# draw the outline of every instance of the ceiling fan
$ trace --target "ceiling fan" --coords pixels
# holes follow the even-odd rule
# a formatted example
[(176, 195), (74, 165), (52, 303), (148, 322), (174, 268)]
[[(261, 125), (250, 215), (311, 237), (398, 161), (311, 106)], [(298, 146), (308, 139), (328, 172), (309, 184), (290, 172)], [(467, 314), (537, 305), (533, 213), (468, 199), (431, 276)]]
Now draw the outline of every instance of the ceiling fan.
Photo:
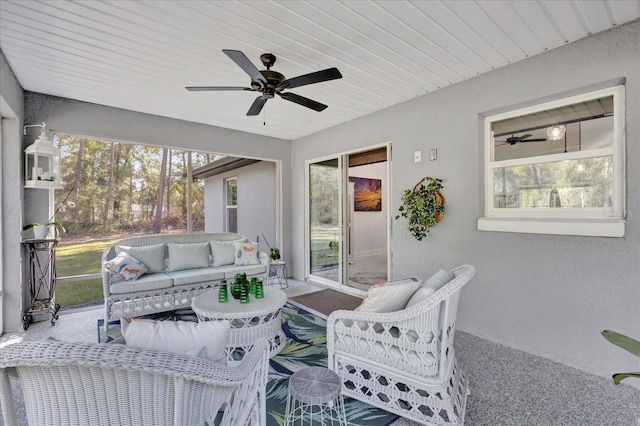
[(518, 136), (514, 136), (510, 137), (503, 141), (496, 141), (494, 142), (499, 143), (513, 145), (520, 142), (536, 142), (545, 141), (548, 139), (544, 138), (529, 139), (529, 138), (534, 135), (530, 134), (524, 134), (526, 135)]
[(337, 68), (331, 68), (287, 79), (284, 75), (270, 69), (276, 61), (276, 55), (269, 53), (263, 53), (260, 58), (267, 70), (258, 70), (242, 51), (223, 49), (223, 52), (251, 77), (250, 87), (208, 86), (195, 86), (185, 87), (190, 91), (253, 91), (262, 93), (254, 101), (247, 113), (247, 116), (254, 116), (259, 114), (267, 101), (277, 95), (284, 99), (314, 110), (319, 112), (324, 110), (328, 106), (311, 99), (289, 92), (284, 92), (285, 89), (291, 89), (311, 84), (342, 78), (341, 74)]

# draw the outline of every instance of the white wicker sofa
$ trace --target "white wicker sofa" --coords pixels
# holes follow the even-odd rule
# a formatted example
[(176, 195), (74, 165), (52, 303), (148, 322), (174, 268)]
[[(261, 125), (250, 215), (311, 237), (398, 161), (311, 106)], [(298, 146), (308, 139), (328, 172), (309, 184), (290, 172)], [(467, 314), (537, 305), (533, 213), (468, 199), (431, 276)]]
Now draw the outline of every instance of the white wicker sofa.
[(169, 352), (137, 348), (116, 344), (86, 344), (47, 340), (9, 345), (0, 350), (0, 402), (5, 425), (15, 425), (17, 421), (9, 374), (16, 371), (23, 393), (28, 423), (32, 425), (151, 425), (155, 426), (216, 424), (229, 426), (266, 424), (266, 385), (268, 378), (268, 341), (260, 339), (239, 365), (232, 367), (201, 358)]
[[(134, 317), (189, 307), (193, 298), (218, 285), (221, 280), (232, 280), (236, 273), (246, 273), (248, 277), (266, 278), (268, 269), (268, 256), (263, 252), (258, 252), (258, 263), (236, 266), (234, 262), (234, 247), (236, 243), (246, 243), (250, 241), (244, 236), (236, 233), (190, 233), (188, 234), (160, 234), (131, 237), (114, 242), (104, 252), (102, 258), (102, 275), (105, 309), (105, 322), (126, 317)], [(134, 257), (144, 255), (149, 271), (135, 280), (128, 281), (121, 279), (105, 266), (107, 262), (113, 260), (121, 251), (128, 252)], [(205, 264), (196, 262), (195, 258), (203, 259), (203, 254), (207, 256)]]
[(464, 265), (449, 272), (441, 271), (450, 281), (442, 281), (429, 289), (427, 280), (413, 295), (422, 289), (434, 291), (424, 292), (411, 306), (391, 312), (371, 312), (339, 310), (329, 316), (327, 326), (328, 366), (341, 377), (343, 394), (423, 424), (450, 425), (463, 425), (468, 391), (468, 380), (456, 362), (453, 344), (456, 316), (461, 289), (475, 273), (474, 266)]

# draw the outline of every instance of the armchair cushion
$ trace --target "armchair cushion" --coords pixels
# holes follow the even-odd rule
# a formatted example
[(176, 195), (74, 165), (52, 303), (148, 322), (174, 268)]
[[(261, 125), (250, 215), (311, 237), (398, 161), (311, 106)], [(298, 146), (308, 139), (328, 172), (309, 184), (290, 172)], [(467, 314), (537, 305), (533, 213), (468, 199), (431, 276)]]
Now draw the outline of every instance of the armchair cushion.
[(210, 264), (210, 250), (209, 243), (206, 242), (202, 243), (192, 243), (188, 244), (170, 243), (167, 244), (168, 250), (168, 267), (167, 269), (169, 272), (182, 270), (208, 267)]
[(373, 286), (369, 289), (363, 301), (358, 310), (365, 312), (376, 312), (380, 313), (393, 312), (404, 309), (407, 303), (416, 290), (420, 286), (420, 282), (414, 278), (399, 280), (380, 283)]
[(453, 275), (450, 271), (440, 270), (431, 277), (422, 283), (418, 290), (414, 293), (406, 304), (406, 308), (416, 305), (434, 293), (443, 286), (453, 279)]
[(124, 252), (137, 259), (145, 265), (149, 269), (149, 273), (165, 272), (166, 268), (165, 261), (165, 244), (156, 244), (152, 245), (135, 247), (125, 246), (116, 246), (115, 249), (116, 255)]
[(129, 346), (133, 346), (148, 349), (162, 350), (177, 353), (197, 353), (201, 351), (197, 348), (206, 347), (206, 358), (215, 362), (226, 363), (226, 349), (230, 326), (229, 321), (207, 321), (198, 323), (186, 321), (156, 321), (152, 320), (123, 318), (121, 322), (122, 335)]

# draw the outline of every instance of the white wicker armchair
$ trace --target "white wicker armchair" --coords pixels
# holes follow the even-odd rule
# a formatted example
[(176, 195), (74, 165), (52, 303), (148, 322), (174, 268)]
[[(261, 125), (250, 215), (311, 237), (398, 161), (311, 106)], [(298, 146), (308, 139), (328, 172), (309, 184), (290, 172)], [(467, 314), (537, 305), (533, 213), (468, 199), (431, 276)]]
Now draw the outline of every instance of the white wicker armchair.
[(342, 310), (333, 312), (329, 317), (327, 327), (328, 366), (341, 377), (343, 394), (423, 424), (454, 425), (463, 424), (468, 390), (468, 380), (457, 364), (454, 354), (453, 341), (458, 302), (462, 286), (468, 282), (476, 271), (471, 265), (463, 265), (453, 270), (454, 279), (423, 301), (407, 309), (388, 313), (376, 313)]
[(141, 349), (118, 344), (83, 344), (48, 340), (10, 345), (0, 350), (0, 401), (6, 425), (16, 425), (14, 406), (8, 374), (10, 370), (16, 370), (22, 387), (29, 425), (202, 425), (206, 424), (237, 425), (264, 425), (266, 421), (266, 385), (268, 374), (268, 341), (260, 339), (237, 367), (216, 364), (206, 359), (167, 352)]

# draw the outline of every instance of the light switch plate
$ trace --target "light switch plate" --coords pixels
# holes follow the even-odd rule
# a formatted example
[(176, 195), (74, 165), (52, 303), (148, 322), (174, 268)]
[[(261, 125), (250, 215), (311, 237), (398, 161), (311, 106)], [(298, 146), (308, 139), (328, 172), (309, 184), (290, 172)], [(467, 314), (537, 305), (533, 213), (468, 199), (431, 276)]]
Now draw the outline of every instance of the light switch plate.
[(417, 162), (421, 162), (421, 151), (415, 151), (414, 154), (414, 162), (419, 163)]

